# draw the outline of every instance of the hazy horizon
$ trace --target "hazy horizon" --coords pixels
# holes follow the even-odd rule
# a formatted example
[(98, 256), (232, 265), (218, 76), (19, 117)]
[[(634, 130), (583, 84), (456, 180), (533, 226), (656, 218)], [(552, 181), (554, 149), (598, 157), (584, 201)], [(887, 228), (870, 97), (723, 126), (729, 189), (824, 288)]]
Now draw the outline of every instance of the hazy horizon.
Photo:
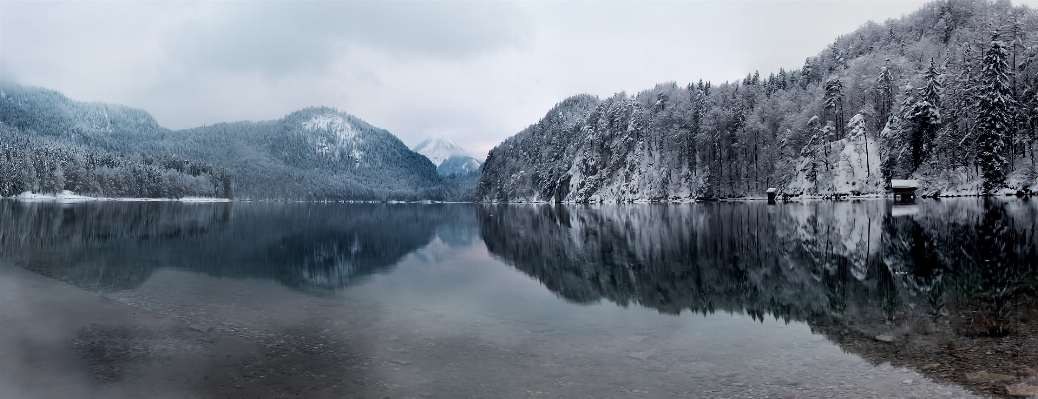
[[(849, 33), (871, 20), (879, 23), (915, 11), (926, 1), (756, 1), (734, 2), (694, 1), (690, 2), (388, 2), (219, 2), (186, 3), (0, 2), (0, 78), (56, 90), (77, 101), (116, 103), (146, 110), (164, 127), (177, 129), (244, 120), (274, 120), (307, 106), (331, 106), (392, 132), (411, 148), (429, 136), (445, 136), (480, 158), (501, 141), (540, 119), (553, 104), (580, 92), (605, 97), (621, 92), (632, 94), (663, 82), (732, 81), (758, 70), (764, 77), (780, 68), (796, 69), (842, 34)], [(1038, 1), (1023, 1), (1033, 8)]]

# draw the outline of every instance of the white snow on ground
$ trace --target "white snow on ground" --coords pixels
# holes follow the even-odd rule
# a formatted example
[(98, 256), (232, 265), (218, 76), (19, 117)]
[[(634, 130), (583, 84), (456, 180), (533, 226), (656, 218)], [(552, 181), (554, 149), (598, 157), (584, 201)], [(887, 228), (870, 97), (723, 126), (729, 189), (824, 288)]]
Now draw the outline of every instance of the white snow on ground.
[(207, 203), (218, 202), (229, 202), (232, 200), (225, 198), (201, 197), (184, 197), (179, 199), (180, 202)]
[(65, 190), (58, 194), (49, 194), (26, 192), (10, 198), (22, 201), (52, 201), (64, 203), (70, 203), (94, 201), (110, 201), (143, 202), (176, 201), (182, 202), (199, 203), (228, 202), (232, 200), (225, 198), (201, 197), (165, 198), (125, 198), (95, 197), (79, 195), (67, 190)]
[(303, 123), (302, 127), (307, 130), (319, 133), (325, 133), (325, 136), (317, 136), (312, 138), (316, 153), (337, 157), (346, 153), (353, 157), (358, 164), (365, 153), (357, 148), (363, 141), (359, 136), (357, 131), (352, 124), (340, 115), (318, 115)]
[[(813, 159), (803, 156), (798, 163), (797, 175), (781, 192), (794, 194), (827, 195), (836, 193), (849, 194), (885, 194), (883, 176), (880, 168), (881, 162), (878, 145), (873, 138), (851, 137), (828, 143), (828, 148), (824, 148), (820, 151), (821, 159)], [(813, 168), (816, 175), (815, 179), (809, 178)], [(824, 157), (827, 152), (829, 158)], [(828, 160), (828, 170), (826, 165)]]
[(320, 115), (312, 118), (308, 121), (303, 123), (304, 128), (310, 130), (322, 130), (332, 132), (340, 143), (348, 142), (358, 134), (351, 124), (339, 115)]
[[(960, 195), (980, 195), (982, 191), (983, 179), (982, 172), (974, 166), (953, 168), (942, 170), (934, 170), (925, 164), (920, 170), (913, 174), (911, 178), (919, 180), (920, 184), (919, 194), (928, 196), (938, 193), (943, 196)], [(1006, 183), (1007, 188), (997, 194), (1014, 194), (1019, 190), (1038, 191), (1038, 170), (1030, 158), (1025, 156), (1017, 159), (1011, 171), (1007, 174)]]
[(13, 198), (25, 201), (48, 201), (71, 202), (79, 202), (96, 200), (96, 198), (74, 194), (73, 192), (66, 190), (58, 194), (38, 194), (27, 191)]

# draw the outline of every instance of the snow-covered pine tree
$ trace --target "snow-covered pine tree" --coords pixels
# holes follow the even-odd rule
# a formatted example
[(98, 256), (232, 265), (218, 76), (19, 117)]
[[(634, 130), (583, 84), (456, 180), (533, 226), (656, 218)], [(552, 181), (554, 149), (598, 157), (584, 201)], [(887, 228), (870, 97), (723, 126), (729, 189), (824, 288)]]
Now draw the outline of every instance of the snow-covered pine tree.
[(943, 91), (943, 84), (942, 80), (943, 74), (939, 69), (933, 57), (924, 75), (925, 86), (921, 90), (922, 99), (929, 102), (935, 106), (940, 108)]
[(941, 123), (940, 104), (943, 90), (941, 80), (942, 74), (938, 69), (932, 57), (931, 62), (924, 76), (925, 86), (919, 90), (919, 100), (911, 106), (907, 118), (911, 123), (910, 139), (912, 150), (912, 169), (916, 170), (927, 157), (931, 151), (933, 142)]
[(990, 46), (983, 59), (981, 75), (981, 86), (978, 91), (977, 142), (978, 150), (977, 161), (983, 172), (984, 178), (983, 189), (985, 193), (991, 193), (1005, 186), (1007, 161), (1006, 154), (1006, 140), (1012, 121), (1012, 96), (1008, 73), (1008, 56), (1004, 45), (997, 34), (993, 36)]
[(877, 98), (876, 102), (878, 130), (882, 130), (890, 118), (894, 100), (894, 83), (889, 68), (891, 59), (887, 58), (881, 70), (876, 82), (876, 94)]
[(836, 128), (836, 139), (842, 139), (844, 136), (843, 103), (844, 96), (842, 92), (843, 90), (843, 85), (838, 76), (832, 76), (825, 84), (825, 90), (824, 101), (826, 109), (832, 113), (832, 121)]
[(913, 170), (910, 164), (911, 149), (910, 130), (913, 124), (909, 119), (910, 112), (916, 101), (914, 88), (907, 84), (902, 95), (903, 100), (898, 111), (891, 116), (890, 120), (880, 134), (882, 166), (885, 180), (909, 178)]
[(976, 87), (972, 66), (974, 58), (971, 53), (971, 47), (968, 43), (963, 46), (961, 57), (950, 57), (947, 66), (946, 78), (943, 87), (944, 94), (942, 100), (942, 127), (939, 131), (935, 150), (940, 159), (941, 167), (948, 169), (960, 168), (964, 171), (972, 169), (976, 147), (972, 142), (976, 140), (973, 134), (976, 101), (973, 91)]
[(940, 124), (940, 112), (938, 107), (926, 100), (922, 100), (915, 103), (909, 111), (907, 118), (911, 123), (910, 127), (911, 165), (912, 170), (918, 169), (919, 167), (929, 154), (930, 150), (936, 131)]

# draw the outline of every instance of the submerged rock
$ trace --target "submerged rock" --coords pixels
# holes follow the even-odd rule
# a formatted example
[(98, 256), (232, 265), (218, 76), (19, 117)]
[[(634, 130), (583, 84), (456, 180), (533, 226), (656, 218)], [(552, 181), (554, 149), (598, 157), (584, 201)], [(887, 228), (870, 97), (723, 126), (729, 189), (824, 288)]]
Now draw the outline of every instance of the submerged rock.
[(194, 324), (189, 326), (192, 329), (201, 332), (210, 332), (213, 328), (204, 324)]
[(1016, 377), (1008, 375), (995, 373), (991, 373), (984, 371), (979, 371), (981, 372), (966, 373), (967, 380), (972, 383), (989, 383), (1006, 382), (1015, 381)]
[(881, 334), (883, 335), (878, 335), (874, 338), (878, 341), (890, 343), (894, 342), (894, 338), (892, 335), (888, 334)]
[(1036, 386), (1024, 383), (1019, 383), (1006, 386), (1007, 394), (1013, 397), (1038, 397), (1038, 386)]
[(644, 361), (654, 354), (656, 350), (654, 349), (652, 350), (645, 351), (639, 352), (634, 352), (629, 354), (631, 357)]

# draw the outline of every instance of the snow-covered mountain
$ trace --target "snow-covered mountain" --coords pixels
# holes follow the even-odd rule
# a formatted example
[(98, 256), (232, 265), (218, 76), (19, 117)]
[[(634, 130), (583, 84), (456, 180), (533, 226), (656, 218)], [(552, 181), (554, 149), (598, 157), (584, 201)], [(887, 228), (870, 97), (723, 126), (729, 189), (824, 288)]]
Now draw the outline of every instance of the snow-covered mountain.
[(438, 166), (451, 157), (457, 155), (463, 155), (468, 156), (466, 151), (448, 138), (441, 136), (433, 136), (426, 139), (413, 148), (412, 150), (428, 158), (434, 165)]
[(445, 176), (458, 175), (465, 175), (479, 170), (483, 163), (467, 155), (454, 155), (441, 163), (437, 168), (437, 172), (441, 175)]
[[(867, 24), (837, 40), (798, 68), (748, 73), (745, 78), (718, 84), (701, 81), (681, 86), (672, 81), (635, 94), (619, 93), (606, 99), (580, 94), (558, 103), (540, 120), (489, 151), (476, 192), (478, 202), (572, 202), (577, 203), (704, 200), (728, 198), (763, 197), (769, 187), (791, 196), (861, 195), (883, 193), (891, 179), (917, 179), (921, 196), (1038, 191), (1038, 156), (1031, 150), (1037, 142), (1033, 121), (1038, 120), (1038, 62), (1012, 68), (1009, 49), (1018, 40), (1038, 44), (1038, 29), (1026, 29), (1023, 40), (992, 34), (990, 26), (1010, 26), (1026, 19), (1029, 27), (1038, 26), (1038, 11), (980, 0), (933, 2), (897, 20)], [(996, 122), (990, 130), (976, 127), (982, 122), (1012, 120), (1011, 114), (1031, 122)], [(980, 76), (977, 71), (997, 71)]]
[[(68, 190), (82, 194), (163, 197), (182, 195), (213, 195), (260, 199), (304, 199), (397, 200), (448, 199), (457, 185), (443, 179), (429, 160), (412, 151), (390, 132), (373, 126), (354, 116), (329, 107), (313, 107), (300, 110), (273, 121), (223, 123), (176, 131), (163, 128), (145, 111), (117, 105), (74, 101), (55, 91), (3, 82), (0, 101), (0, 183), (0, 196), (30, 190), (53, 193)], [(96, 182), (74, 167), (82, 164), (84, 170), (94, 170), (88, 160), (105, 154), (128, 154), (105, 164), (128, 176), (146, 176), (125, 180), (139, 183), (108, 187), (124, 180), (104, 177)], [(26, 157), (4, 156), (16, 145), (35, 158), (53, 152), (64, 154), (61, 167), (38, 168), (3, 160), (22, 159)], [(164, 179), (146, 178), (149, 167)], [(14, 135), (29, 137), (16, 143)], [(169, 172), (180, 177), (171, 183)]]
[(449, 139), (441, 136), (434, 136), (426, 139), (413, 148), (413, 150), (429, 159), (437, 168), (438, 173), (445, 176), (467, 174), (479, 169), (482, 163), (468, 154), (465, 150)]

